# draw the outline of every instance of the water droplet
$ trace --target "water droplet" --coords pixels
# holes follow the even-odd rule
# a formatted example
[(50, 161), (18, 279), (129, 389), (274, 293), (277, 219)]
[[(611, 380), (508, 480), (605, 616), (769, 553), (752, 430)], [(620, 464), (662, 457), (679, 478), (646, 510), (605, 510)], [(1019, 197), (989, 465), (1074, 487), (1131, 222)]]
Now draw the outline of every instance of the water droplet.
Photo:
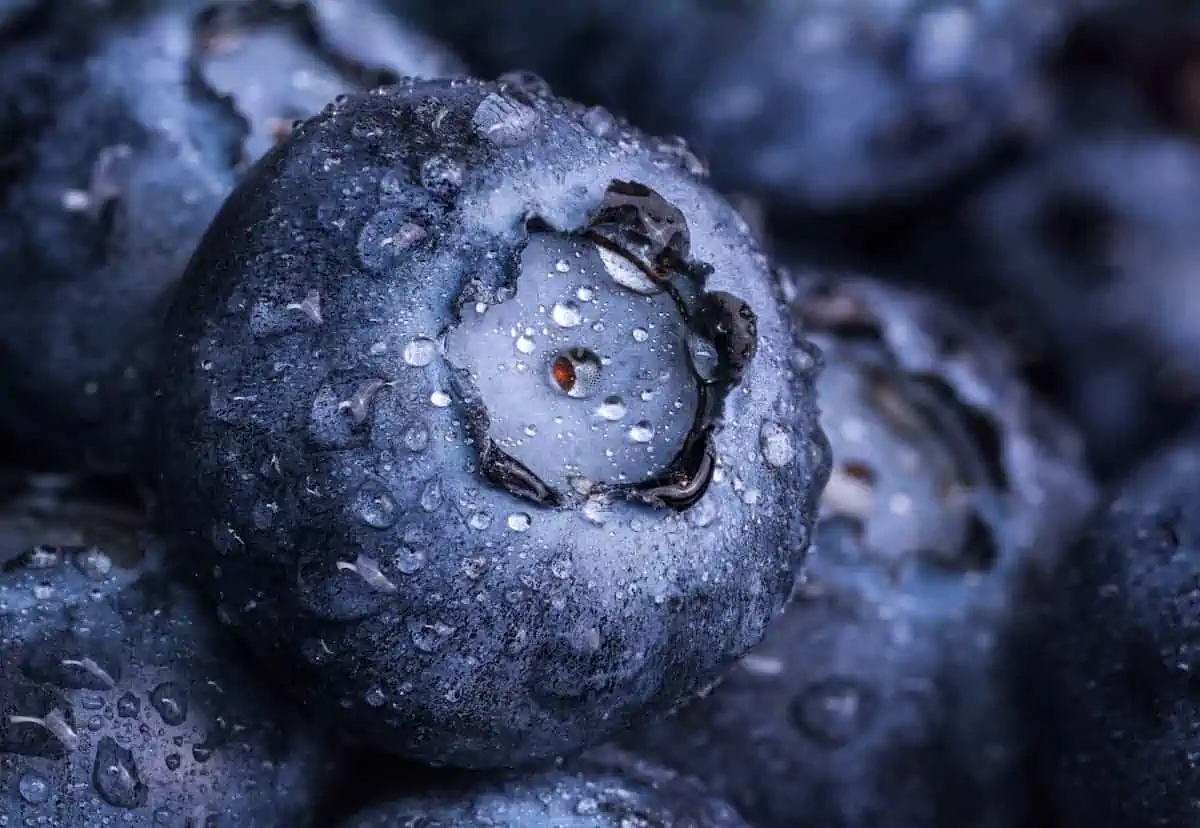
[(561, 580), (570, 577), (572, 566), (570, 559), (561, 558), (551, 562), (550, 569), (552, 576)]
[(812, 378), (819, 369), (822, 361), (821, 353), (819, 347), (805, 340), (797, 343), (791, 355), (791, 363), (793, 369), (800, 378)]
[(419, 173), (420, 182), (426, 189), (435, 194), (442, 195), (449, 195), (461, 188), (463, 177), (463, 170), (461, 165), (453, 159), (443, 155), (434, 155), (426, 159), (421, 165)]
[(141, 707), (141, 703), (139, 699), (131, 693), (126, 693), (121, 696), (117, 702), (116, 708), (118, 715), (122, 718), (135, 718), (140, 715)]
[(555, 267), (556, 272), (564, 274), (570, 272), (570, 264), (564, 259), (559, 258), (556, 262)]
[(509, 515), (506, 522), (509, 529), (515, 532), (525, 532), (531, 527), (531, 515), (522, 512)]
[(181, 725), (186, 720), (188, 711), (188, 700), (183, 690), (179, 685), (172, 682), (166, 682), (159, 685), (152, 690), (149, 697), (151, 704), (166, 724), (173, 726)]
[(868, 689), (851, 680), (839, 678), (828, 678), (810, 685), (794, 700), (789, 709), (793, 723), (814, 741), (826, 747), (834, 748), (847, 744), (869, 726), (874, 716), (876, 699)]
[(478, 134), (499, 146), (514, 146), (523, 143), (533, 135), (538, 125), (540, 117), (536, 109), (509, 96), (491, 92), (479, 103), (472, 117), (472, 125)]
[(407, 449), (413, 452), (419, 452), (425, 449), (430, 439), (429, 430), (422, 425), (419, 424), (408, 427), (402, 436), (402, 442)]
[(639, 327), (632, 328), (632, 336), (635, 341), (639, 343), (643, 343), (647, 341), (649, 337), (649, 333), (646, 329)]
[(582, 510), (582, 514), (587, 521), (596, 525), (604, 525), (607, 521), (608, 517), (607, 502), (603, 497), (597, 496), (589, 496), (585, 501)]
[(419, 501), (420, 505), (425, 511), (430, 512), (436, 511), (441, 506), (443, 498), (440, 484), (435, 480), (430, 480), (425, 485), (420, 496)]
[(414, 247), (429, 235), (422, 227), (412, 222), (410, 214), (406, 209), (383, 209), (367, 222), (360, 233), (357, 245), (359, 259), (367, 270), (380, 275), (387, 275), (401, 265), (403, 257)]
[(492, 519), (491, 515), (485, 512), (475, 512), (469, 518), (467, 522), (470, 528), (477, 531), (484, 531), (491, 525)]
[(693, 334), (688, 336), (688, 346), (689, 354), (693, 368), (698, 376), (704, 381), (712, 381), (716, 374), (719, 362), (719, 355), (717, 350), (711, 342)]
[(432, 653), (444, 646), (449, 636), (455, 632), (455, 628), (444, 623), (435, 621), (436, 622), (410, 622), (410, 637), (415, 647), (423, 652)]
[(599, 383), (601, 371), (601, 361), (594, 352), (583, 348), (572, 348), (558, 355), (550, 366), (550, 378), (553, 385), (572, 398), (585, 398), (596, 392)]
[(461, 568), (466, 577), (473, 581), (477, 581), (485, 575), (489, 567), (489, 563), (487, 559), (479, 556), (464, 559), (461, 564)]
[(627, 407), (622, 398), (616, 395), (612, 395), (605, 398), (597, 410), (597, 415), (603, 419), (610, 422), (616, 422), (622, 419), (627, 413)]
[(496, 79), (502, 86), (516, 89), (530, 97), (547, 99), (553, 97), (552, 89), (546, 80), (532, 71), (524, 70), (514, 70), (501, 75)]
[(766, 421), (760, 429), (760, 448), (764, 461), (770, 466), (777, 468), (785, 467), (793, 460), (794, 452), (793, 442), (791, 433), (788, 429), (773, 421)]
[(387, 529), (395, 524), (399, 515), (399, 508), (393, 496), (379, 482), (369, 481), (360, 488), (356, 496), (354, 505), (355, 511), (365, 524), (373, 528), (382, 530)]
[(554, 322), (561, 327), (566, 328), (571, 328), (579, 326), (583, 320), (582, 314), (578, 306), (572, 302), (558, 302), (552, 308), (551, 315)]
[(532, 353), (535, 349), (535, 344), (533, 340), (527, 336), (521, 335), (516, 339), (515, 344), (516, 349), (521, 353), (527, 355)]
[(437, 345), (433, 340), (426, 337), (419, 337), (412, 340), (405, 345), (402, 356), (404, 360), (408, 365), (416, 367), (424, 367), (431, 363), (436, 355)]
[(442, 408), (450, 406), (451, 400), (450, 395), (442, 391), (435, 391), (430, 396), (430, 403), (436, 407)]
[(412, 574), (417, 572), (426, 564), (426, 552), (407, 545), (401, 545), (396, 551), (394, 557), (394, 564), (396, 569), (403, 574)]
[(585, 286), (577, 289), (576, 295), (580, 302), (591, 302), (595, 297), (595, 289)]
[(113, 563), (110, 557), (98, 548), (91, 546), (75, 556), (74, 561), (77, 568), (90, 580), (98, 581), (103, 579), (112, 571)]
[(661, 292), (661, 288), (653, 282), (639, 266), (621, 254), (603, 245), (597, 245), (597, 250), (606, 272), (615, 282), (628, 290), (645, 295), (654, 295)]
[(48, 780), (43, 776), (35, 771), (30, 771), (23, 774), (18, 783), (18, 790), (21, 796), (27, 803), (37, 805), (45, 802), (50, 797), (50, 785)]
[(79, 703), (82, 708), (89, 711), (95, 711), (102, 710), (105, 705), (105, 699), (96, 693), (86, 692), (79, 693)]
[(181, 764), (181, 756), (177, 753), (170, 753), (165, 759), (165, 763), (169, 771), (177, 771)]
[(381, 707), (386, 701), (386, 696), (380, 688), (376, 687), (372, 687), (365, 695), (365, 700), (368, 705), (375, 708)]
[(123, 748), (111, 737), (106, 736), (99, 740), (93, 769), (92, 780), (94, 788), (104, 801), (113, 807), (131, 810), (145, 805), (148, 794), (148, 788), (141, 780), (139, 771), (131, 751)]
[(532, 424), (528, 424), (524, 426), (523, 432), (526, 436), (533, 437), (537, 435), (538, 431), (537, 426)]
[(644, 420), (636, 423), (629, 429), (628, 435), (631, 440), (638, 443), (648, 443), (654, 438), (654, 428), (649, 422)]
[(593, 106), (586, 110), (582, 117), (583, 126), (596, 137), (605, 138), (618, 128), (617, 119), (605, 108), (598, 106)]

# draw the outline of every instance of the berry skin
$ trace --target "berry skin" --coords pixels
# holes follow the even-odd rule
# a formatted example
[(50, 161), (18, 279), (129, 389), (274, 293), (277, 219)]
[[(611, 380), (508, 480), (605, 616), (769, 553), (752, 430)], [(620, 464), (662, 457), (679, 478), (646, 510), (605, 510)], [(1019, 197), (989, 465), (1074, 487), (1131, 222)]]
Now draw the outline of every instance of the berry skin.
[(311, 0), (307, 2), (168, 0), (67, 0), (46, 3), (0, 28), (0, 293), (0, 425), (56, 463), (122, 473), (140, 462), (136, 454), (145, 429), (146, 380), (155, 366), (155, 333), (173, 288), (205, 227), (245, 167), (290, 128), (292, 120), (314, 114), (338, 93), (394, 81), (401, 76), (456, 71), (459, 64), (403, 28), (372, 0)]
[(1200, 433), (1193, 430), (1174, 446), (1146, 462), (1127, 479), (1065, 557), (1027, 651), (1042, 669), (1031, 676), (1030, 696), (1040, 703), (1038, 723), (1057, 759), (1052, 775), (1058, 795), (1059, 824), (1066, 828), (1098, 825), (1180, 828), (1197, 824), (1200, 781), (1195, 765), (1200, 719), (1195, 686), (1198, 619), (1196, 591), (1200, 573)]
[(470, 782), (381, 805), (348, 821), (342, 828), (391, 828), (402, 825), (418, 825), (424, 828), (636, 828), (749, 828), (731, 807), (717, 799), (694, 780), (612, 748), (602, 748), (571, 761), (562, 767), (528, 775), (512, 774), (506, 777)]
[(136, 517), (41, 491), (9, 502), (0, 509), (0, 749), (0, 814), (16, 825), (53, 825), (57, 828), (89, 828), (118, 824), (135, 828), (263, 828), (305, 824), (318, 787), (329, 773), (324, 753), (328, 749), (260, 689), (254, 679), (233, 662), (213, 623), (188, 591), (164, 579), (156, 546), (138, 540)]
[(985, 269), (957, 274), (985, 285), (993, 297), (1002, 297), (1042, 329), (1068, 383), (1068, 402), (1092, 442), (1097, 463), (1108, 471), (1122, 468), (1144, 455), (1149, 437), (1161, 433), (1171, 414), (1195, 402), (1200, 386), (1200, 334), (1196, 269), (1200, 264), (1200, 153), (1192, 142), (1151, 131), (1136, 131), (1130, 135), (1068, 134), (1034, 163), (1001, 181), (980, 198), (969, 215)]
[(1087, 0), (957, 0), (953, 2), (798, 2), (794, 0), (594, 0), (566, 3), (549, 0), (442, 2), (435, 0), (406, 0), (398, 5), (459, 48), (483, 71), (503, 71), (518, 65), (542, 74), (567, 95), (611, 108), (648, 130), (682, 135), (711, 161), (714, 177), (723, 189), (753, 194), (781, 206), (823, 211), (868, 208), (884, 202), (910, 202), (975, 168), (1000, 142), (1035, 127), (1042, 96), (1038, 75), (1040, 59), (1056, 45), (1065, 25)]
[(304, 125), (254, 170), (221, 211), (192, 261), (168, 324), (158, 450), (165, 513), (190, 546), (196, 576), (232, 612), (261, 656), (288, 673), (301, 698), (373, 744), (417, 760), (477, 767), (509, 766), (588, 747), (647, 714), (669, 708), (714, 681), (731, 661), (757, 643), (789, 593), (828, 466), (810, 378), (791, 376), (791, 330), (772, 293), (769, 271), (734, 211), (691, 172), (688, 154), (552, 97), (540, 80), (517, 76), (504, 83), (416, 82), (346, 99)]
[(754, 824), (791, 828), (910, 828), (914, 826), (1022, 826), (1024, 747), (1017, 735), (1018, 711), (1007, 686), (1007, 636), (1022, 608), (1026, 581), (1048, 572), (1058, 550), (1093, 500), (1092, 487), (1079, 465), (1079, 442), (1036, 405), (1016, 381), (1006, 353), (943, 303), (854, 276), (825, 277), (806, 272), (786, 275), (785, 287), (804, 332), (823, 351), (799, 350), (796, 359), (806, 364), (825, 363), (816, 386), (834, 459), (813, 551), (789, 608), (763, 641), (709, 695), (624, 737), (629, 747), (700, 778)]

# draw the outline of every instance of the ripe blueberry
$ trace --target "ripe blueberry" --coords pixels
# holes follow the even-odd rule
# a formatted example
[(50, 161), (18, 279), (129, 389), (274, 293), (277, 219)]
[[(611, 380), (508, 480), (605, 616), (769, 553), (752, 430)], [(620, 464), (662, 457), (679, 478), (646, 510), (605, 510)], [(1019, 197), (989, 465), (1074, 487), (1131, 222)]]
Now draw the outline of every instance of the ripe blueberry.
[(386, 828), (399, 825), (419, 825), (425, 828), (662, 828), (748, 828), (731, 806), (715, 798), (696, 781), (612, 748), (604, 747), (551, 770), (525, 775), (481, 779), (405, 798), (372, 809), (350, 820), (342, 828)]
[(42, 491), (10, 501), (0, 508), (0, 751), (0, 815), (16, 825), (51, 825), (68, 828), (115, 824), (136, 828), (202, 826), (257, 828), (304, 824), (316, 798), (316, 788), (327, 774), (325, 746), (261, 690), (254, 679), (234, 662), (212, 623), (189, 592), (163, 578), (156, 546), (139, 540), (137, 517)]
[(1197, 703), (1196, 684), (1198, 630), (1197, 591), (1200, 574), (1200, 432), (1193, 430), (1174, 446), (1146, 462), (1124, 482), (1065, 557), (1030, 640), (1028, 655), (1041, 669), (1030, 672), (1030, 698), (1037, 702), (1038, 724), (1054, 760), (1049, 775), (1056, 789), (1060, 824), (1067, 828), (1099, 824), (1183, 826), (1194, 824), (1200, 785), (1193, 758), (1200, 749), (1200, 707)]
[(798, 2), (794, 0), (683, 0), (650, 4), (639, 0), (526, 0), (455, 2), (406, 0), (398, 5), (460, 48), (483, 70), (498, 72), (519, 64), (543, 75), (568, 95), (618, 111), (646, 129), (681, 134), (712, 162), (714, 177), (725, 189), (761, 195), (775, 205), (822, 210), (870, 207), (881, 202), (910, 201), (975, 168), (1002, 141), (1026, 130), (1041, 98), (1039, 66), (1074, 14), (1075, 0), (957, 0), (953, 2)]
[(121, 471), (137, 463), (135, 452), (145, 428), (146, 379), (154, 366), (155, 334), (164, 308), (195, 243), (244, 168), (291, 127), (292, 120), (313, 114), (339, 93), (390, 82), (407, 75), (455, 71), (457, 64), (401, 26), (373, 0), (342, 0), (206, 2), (202, 0), (67, 0), (44, 3), (0, 29), (0, 290), (0, 425), (58, 462)]
[(1196, 401), (1200, 372), (1195, 366), (1200, 347), (1194, 300), (1200, 256), (1200, 153), (1192, 142), (1161, 133), (1145, 132), (1122, 136), (1069, 134), (1033, 162), (984, 192), (969, 214), (985, 268), (959, 277), (986, 284), (991, 295), (1002, 299), (1046, 333), (1046, 343), (1066, 381), (1066, 400), (1085, 429), (1097, 462), (1107, 473), (1142, 458), (1150, 439)]
[(600, 128), (577, 106), (552, 98), (543, 85), (523, 76), (506, 82), (414, 82), (347, 99), (306, 123), (252, 172), (219, 213), (190, 266), (168, 324), (158, 447), (165, 515), (189, 543), (196, 576), (228, 607), (263, 657), (288, 669), (301, 696), (363, 738), (410, 758), (471, 766), (509, 765), (587, 747), (649, 712), (668, 708), (714, 681), (730, 661), (757, 643), (790, 591), (827, 468), (810, 378), (791, 375), (791, 328), (778, 308), (766, 266), (732, 209), (682, 164), (678, 151), (621, 125)]
[(1046, 573), (1064, 539), (1092, 501), (1091, 487), (1079, 464), (1079, 443), (1027, 396), (1003, 350), (942, 303), (853, 276), (833, 278), (804, 273), (786, 276), (785, 286), (803, 330), (823, 351), (797, 350), (796, 360), (807, 367), (825, 363), (817, 383), (823, 430), (829, 436), (834, 462), (809, 563), (797, 584), (795, 599), (758, 648), (740, 661), (711, 695), (626, 736), (627, 743), (705, 781), (756, 824), (783, 826), (1021, 825), (1023, 745), (1016, 734), (1017, 711), (1004, 676), (1009, 664), (1005, 640), (1023, 605), (1026, 579)]

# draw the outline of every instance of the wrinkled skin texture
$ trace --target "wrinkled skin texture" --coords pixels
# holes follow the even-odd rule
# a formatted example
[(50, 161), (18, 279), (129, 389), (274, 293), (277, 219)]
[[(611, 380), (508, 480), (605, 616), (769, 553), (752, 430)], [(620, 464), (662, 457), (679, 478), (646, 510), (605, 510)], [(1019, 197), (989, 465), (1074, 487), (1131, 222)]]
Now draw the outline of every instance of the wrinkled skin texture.
[(388, 828), (415, 824), (427, 828), (642, 828), (749, 828), (731, 807), (717, 799), (694, 780), (608, 747), (591, 752), (552, 770), (504, 778), (479, 779), (379, 806), (347, 822), (342, 828)]
[[(952, 308), (918, 293), (902, 292), (856, 276), (826, 277), (805, 272), (785, 275), (786, 291), (807, 335), (823, 352), (824, 367), (818, 381), (823, 426), (833, 448), (834, 468), (822, 501), (820, 527), (793, 603), (755, 649), (708, 696), (624, 737), (630, 746), (700, 778), (737, 807), (751, 823), (788, 828), (912, 828), (916, 826), (1025, 826), (1024, 778), (1025, 746), (1017, 735), (1017, 711), (1007, 685), (1009, 631), (1022, 608), (1028, 580), (1047, 575), (1061, 547), (1094, 499), (1092, 487), (1080, 464), (1080, 442), (1037, 404), (1015, 378), (1007, 352)], [(801, 349), (796, 359), (814, 365), (818, 356)]]
[(337, 94), (392, 81), (401, 76), (455, 72), (460, 65), (436, 47), (403, 28), (371, 0), (320, 0), (299, 4), (264, 2), (211, 3), (200, 0), (67, 0), (45, 4), (0, 26), (0, 271), (0, 400), (0, 425), (55, 462), (118, 473), (138, 464), (156, 331), (169, 296), (204, 229), (246, 166), (289, 129), (292, 120), (316, 113)]
[(69, 494), (41, 487), (0, 506), (0, 791), (0, 813), (15, 825), (52, 824), (58, 828), (94, 828), (118, 824), (135, 828), (270, 828), (281, 825), (305, 825), (322, 781), (328, 774), (328, 749), (239, 666), (192, 594), (163, 578), (156, 548), (138, 537), (139, 518), (112, 506), (76, 500)]
[(684, 136), (712, 163), (714, 176), (723, 189), (752, 193), (776, 205), (822, 211), (856, 209), (917, 197), (971, 170), (1005, 139), (1038, 130), (1043, 103), (1037, 75), (1042, 57), (1056, 44), (1065, 24), (1087, 0), (1006, 0), (1002, 2), (885, 2), (878, 0), (820, 3), (803, 0), (667, 0), (651, 3), (629, 0), (470, 2), (447, 3), (434, 0), (393, 0), (394, 4), (464, 50), (481, 71), (498, 72), (520, 66), (542, 74), (565, 94), (615, 110), (647, 129)]
[(1097, 824), (1173, 828), (1195, 825), (1200, 810), (1200, 780), (1194, 766), (1199, 716), (1196, 700), (1196, 586), (1200, 571), (1200, 520), (1195, 507), (1200, 495), (1200, 437), (1194, 429), (1182, 441), (1142, 466), (1128, 479), (1069, 552), (1047, 595), (1044, 612), (1030, 630), (1028, 658), (1038, 665), (1029, 675), (1029, 693), (1055, 763), (1046, 770), (1056, 788), (1060, 825), (1073, 828)]
[[(788, 359), (793, 333), (775, 303), (767, 266), (735, 212), (696, 177), (686, 149), (586, 117), (529, 77), (498, 85), (471, 81), (416, 83), (349, 98), (303, 126), (260, 164), (222, 210), (191, 265), (169, 323), (158, 446), (165, 517), (184, 535), (197, 578), (219, 599), (263, 658), (282, 669), (311, 708), (381, 747), (415, 759), (477, 767), (512, 765), (587, 747), (650, 712), (669, 708), (714, 681), (732, 660), (759, 642), (790, 590), (793, 569), (801, 562), (828, 460), (809, 377), (792, 377)], [(524, 487), (496, 449), (507, 451), (547, 485)], [(681, 342), (684, 330), (711, 340), (694, 355)], [(719, 410), (724, 424), (693, 443), (709, 414)], [(761, 446), (766, 433), (778, 434), (769, 457)], [(676, 448), (684, 466), (662, 467)], [(620, 236), (625, 249), (596, 247)]]

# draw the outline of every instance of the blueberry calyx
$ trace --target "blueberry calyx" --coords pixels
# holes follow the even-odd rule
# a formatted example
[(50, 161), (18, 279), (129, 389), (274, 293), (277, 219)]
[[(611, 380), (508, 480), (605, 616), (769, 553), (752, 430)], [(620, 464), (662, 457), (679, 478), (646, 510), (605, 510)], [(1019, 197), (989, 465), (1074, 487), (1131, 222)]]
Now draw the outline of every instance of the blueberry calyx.
[(704, 497), (717, 464), (712, 436), (720, 426), (725, 397), (741, 380), (757, 349), (756, 317), (748, 304), (730, 293), (703, 290), (712, 267), (692, 260), (689, 226), (682, 210), (642, 183), (613, 180), (583, 228), (566, 232), (533, 215), (526, 223), (526, 241), (515, 262), (515, 276), (493, 292), (474, 281), (460, 299), (457, 320), (446, 333), (445, 356), (453, 369), (453, 387), (468, 411), (481, 475), (511, 493), (546, 508), (623, 500), (683, 512)]

